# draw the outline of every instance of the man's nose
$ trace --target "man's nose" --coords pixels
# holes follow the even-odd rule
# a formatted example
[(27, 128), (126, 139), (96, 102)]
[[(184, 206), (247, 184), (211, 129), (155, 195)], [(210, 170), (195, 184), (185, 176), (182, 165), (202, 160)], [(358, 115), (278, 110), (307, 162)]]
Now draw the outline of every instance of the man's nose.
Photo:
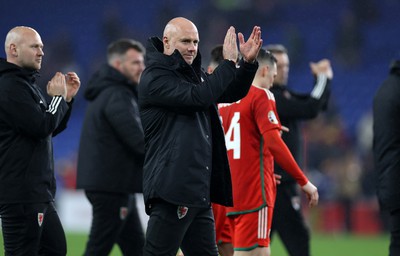
[(191, 51), (196, 51), (197, 47), (198, 46), (194, 43), (191, 43), (189, 46), (188, 50)]

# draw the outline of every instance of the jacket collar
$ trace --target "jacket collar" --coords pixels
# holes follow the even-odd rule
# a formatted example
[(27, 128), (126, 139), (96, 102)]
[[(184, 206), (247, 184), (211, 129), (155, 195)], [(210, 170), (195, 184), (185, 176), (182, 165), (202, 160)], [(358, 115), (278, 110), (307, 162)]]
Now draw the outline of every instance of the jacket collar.
[(38, 70), (26, 69), (9, 62), (6, 59), (0, 58), (0, 75), (3, 73), (14, 73), (14, 74), (27, 80), (31, 83), (35, 83), (37, 77), (41, 76), (40, 75)]
[(189, 68), (193, 68), (195, 72), (199, 74), (201, 70), (201, 55), (199, 50), (196, 57), (191, 65), (187, 64), (178, 50), (175, 50), (172, 55), (167, 55), (163, 53), (164, 50), (162, 41), (157, 37), (152, 37), (148, 39), (148, 44), (146, 50), (146, 66), (149, 67), (156, 64), (159, 65), (159, 64), (173, 67), (175, 69), (180, 70), (184, 70)]

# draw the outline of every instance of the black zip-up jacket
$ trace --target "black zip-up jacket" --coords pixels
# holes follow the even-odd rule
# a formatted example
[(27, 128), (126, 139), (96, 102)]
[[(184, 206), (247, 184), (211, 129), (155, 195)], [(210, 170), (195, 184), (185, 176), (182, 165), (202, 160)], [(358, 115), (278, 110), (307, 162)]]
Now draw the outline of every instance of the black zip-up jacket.
[(146, 57), (146, 68), (142, 74), (139, 86), (139, 103), (141, 116), (145, 137), (144, 194), (147, 211), (152, 199), (160, 198), (173, 204), (195, 207), (210, 207), (211, 201), (222, 205), (232, 206), (232, 185), (223, 132), (216, 105), (220, 102), (234, 102), (244, 97), (248, 92), (259, 63), (252, 64), (240, 62), (240, 68), (236, 69), (234, 63), (227, 60), (222, 62), (212, 75), (207, 75), (201, 68), (201, 57), (199, 52), (192, 65), (188, 65), (177, 50), (170, 56), (163, 54), (163, 45), (160, 39), (154, 37), (149, 39)]
[(77, 188), (94, 191), (121, 193), (133, 193), (142, 191), (142, 183), (144, 152), (144, 137), (137, 102), (137, 85), (132, 83), (118, 71), (105, 63), (91, 78), (85, 91), (85, 98), (89, 101), (86, 112), (81, 134), (79, 150), (77, 180)]
[(390, 211), (400, 208), (400, 60), (392, 62), (389, 75), (376, 92), (373, 102), (373, 148), (375, 167), (378, 173), (377, 190), (378, 197), (381, 207)]
[(0, 58), (0, 204), (17, 203), (36, 203), (49, 202), (54, 200), (56, 185), (54, 173), (54, 166), (52, 137), (66, 128), (66, 124), (69, 118), (71, 109), (61, 96), (52, 97), (51, 103), (47, 104), (43, 95), (35, 83), (35, 78), (38, 72), (21, 68)]
[[(289, 132), (283, 132), (282, 137), (298, 164), (300, 160), (301, 134), (300, 136), (299, 123), (301, 121), (308, 120), (316, 117), (321, 111), (327, 107), (330, 93), (330, 80), (324, 75), (320, 75), (316, 77), (314, 88), (310, 94), (301, 94), (293, 92), (287, 86), (279, 85), (275, 85), (269, 90), (274, 94), (278, 115), (282, 125), (289, 128)], [(276, 163), (275, 164), (275, 172), (282, 176), (280, 187), (286, 184), (297, 184), (295, 180)]]

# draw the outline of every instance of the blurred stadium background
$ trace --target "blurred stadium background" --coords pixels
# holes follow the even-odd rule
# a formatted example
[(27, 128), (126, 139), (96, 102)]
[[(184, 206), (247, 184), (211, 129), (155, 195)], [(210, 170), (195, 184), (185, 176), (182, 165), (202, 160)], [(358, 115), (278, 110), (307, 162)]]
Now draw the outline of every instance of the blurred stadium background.
[[(312, 210), (305, 209), (312, 228), (316, 233), (331, 234), (380, 235), (386, 233), (385, 214), (380, 214), (375, 194), (375, 184), (376, 176), (371, 155), (372, 137), (372, 125), (371, 110), (373, 94), (388, 72), (389, 63), (395, 58), (400, 58), (400, 28), (399, 23), (400, 1), (396, 0), (194, 0), (159, 0), (147, 1), (135, 0), (107, 1), (103, 0), (35, 1), (21, 0), (17, 2), (1, 1), (0, 38), (4, 41), (7, 32), (13, 27), (19, 25), (31, 26), (39, 32), (45, 45), (45, 54), (41, 72), (40, 83), (43, 87), (56, 71), (76, 71), (81, 78), (82, 88), (75, 102), (72, 116), (68, 129), (54, 140), (58, 182), (58, 203), (66, 230), (72, 232), (87, 232), (90, 219), (90, 209), (81, 192), (75, 190), (76, 156), (86, 103), (82, 96), (89, 76), (105, 61), (105, 52), (107, 44), (120, 37), (134, 38), (145, 44), (148, 36), (161, 36), (166, 22), (177, 15), (187, 17), (197, 25), (200, 35), (200, 50), (205, 68), (208, 62), (210, 49), (215, 45), (221, 43), (230, 24), (247, 37), (255, 24), (261, 26), (264, 44), (281, 43), (288, 47), (291, 60), (289, 86), (300, 92), (307, 92), (311, 90), (313, 80), (307, 63), (324, 58), (331, 59), (334, 70), (333, 90), (328, 111), (314, 120), (303, 125), (304, 141), (304, 153), (301, 165), (319, 187), (321, 195), (321, 206)], [(0, 57), (6, 57), (3, 50)]]

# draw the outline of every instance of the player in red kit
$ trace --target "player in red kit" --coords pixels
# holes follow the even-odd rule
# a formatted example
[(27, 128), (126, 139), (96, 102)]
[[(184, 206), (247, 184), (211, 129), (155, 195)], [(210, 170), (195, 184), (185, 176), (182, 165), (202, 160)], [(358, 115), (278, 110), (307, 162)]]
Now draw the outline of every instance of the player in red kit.
[[(269, 236), (276, 193), (276, 180), (274, 174), (274, 160), (294, 178), (308, 197), (310, 206), (318, 205), (318, 190), (305, 176), (295, 161), (280, 135), (282, 128), (277, 113), (273, 94), (268, 89), (273, 85), (273, 80), (276, 75), (276, 60), (271, 53), (261, 49), (257, 58), (259, 65), (253, 84), (246, 97), (235, 103), (218, 105), (225, 133), (225, 138), (231, 170), (234, 206), (226, 208), (230, 221), (235, 256), (244, 255), (270, 255)], [(324, 69), (323, 63), (313, 64), (312, 69), (317, 73)]]

